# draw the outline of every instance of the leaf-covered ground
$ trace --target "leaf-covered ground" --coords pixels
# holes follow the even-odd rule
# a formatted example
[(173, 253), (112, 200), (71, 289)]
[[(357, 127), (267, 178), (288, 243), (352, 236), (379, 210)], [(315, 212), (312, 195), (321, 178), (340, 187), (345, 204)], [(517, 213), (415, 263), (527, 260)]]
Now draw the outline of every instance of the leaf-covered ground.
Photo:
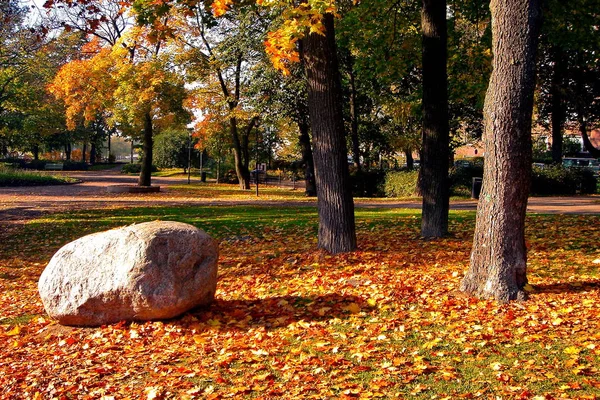
[[(226, 207), (160, 208), (97, 210), (49, 216), (12, 229), (11, 235), (0, 238), (0, 398), (66, 399), (253, 398), (547, 398), (600, 398), (599, 250), (600, 216), (532, 216), (528, 217), (530, 300), (520, 303), (500, 304), (468, 298), (456, 291), (468, 263), (474, 220), (474, 213), (451, 213), (452, 237), (435, 242), (419, 239), (419, 214), (404, 210), (357, 210), (360, 251), (331, 257), (316, 250), (316, 209), (309, 207), (282, 208)], [(37, 293), (37, 279), (53, 253), (65, 243), (84, 234), (125, 224), (156, 219), (182, 220), (197, 225), (221, 240), (220, 274), (215, 303), (208, 309), (196, 310), (171, 321), (111, 325), (100, 328), (69, 328), (58, 325), (46, 316)]]

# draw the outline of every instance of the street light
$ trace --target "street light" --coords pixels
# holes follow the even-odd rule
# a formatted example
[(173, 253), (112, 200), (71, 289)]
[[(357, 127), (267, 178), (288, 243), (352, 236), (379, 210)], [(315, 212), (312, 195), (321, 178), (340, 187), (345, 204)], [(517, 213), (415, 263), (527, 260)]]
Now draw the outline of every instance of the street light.
[(187, 132), (189, 133), (188, 140), (188, 184), (190, 184), (191, 178), (191, 143), (192, 131), (190, 130)]

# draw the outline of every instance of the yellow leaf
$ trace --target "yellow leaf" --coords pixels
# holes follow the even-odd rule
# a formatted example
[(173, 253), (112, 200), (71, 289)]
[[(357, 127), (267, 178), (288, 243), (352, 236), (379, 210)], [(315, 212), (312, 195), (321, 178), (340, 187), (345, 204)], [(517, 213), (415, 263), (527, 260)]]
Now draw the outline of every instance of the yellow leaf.
[(565, 354), (570, 354), (572, 355), (579, 354), (581, 350), (578, 348), (574, 346), (571, 346), (564, 349), (564, 351)]
[(526, 284), (523, 289), (527, 292), (529, 292), (530, 293), (535, 291), (534, 287), (532, 285), (528, 284)]
[(15, 336), (20, 334), (20, 328), (19, 326), (15, 326), (13, 329), (8, 332), (7, 333), (8, 336)]
[(369, 306), (374, 307), (375, 307), (377, 303), (375, 299), (371, 298), (367, 300), (367, 302)]

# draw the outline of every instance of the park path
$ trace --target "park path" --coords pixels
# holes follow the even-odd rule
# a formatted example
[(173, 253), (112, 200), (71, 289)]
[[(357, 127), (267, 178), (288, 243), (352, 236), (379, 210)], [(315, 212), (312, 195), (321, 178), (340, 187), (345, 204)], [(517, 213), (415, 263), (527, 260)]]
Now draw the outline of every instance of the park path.
[[(138, 181), (136, 176), (120, 174), (117, 170), (74, 172), (68, 175), (80, 179), (81, 183), (69, 185), (5, 188), (0, 188), (0, 222), (17, 224), (47, 213), (62, 212), (73, 210), (109, 207), (113, 208), (166, 205), (257, 205), (275, 206), (296, 205), (313, 205), (317, 203), (313, 199), (291, 200), (267, 200), (259, 198), (241, 200), (191, 197), (187, 194), (171, 190), (170, 186), (188, 183), (185, 177), (153, 177), (153, 185), (161, 185), (161, 193), (143, 195), (120, 193), (107, 193), (106, 187), (110, 185), (127, 184), (134, 184)], [(533, 197), (529, 199), (528, 212), (532, 213), (581, 214), (600, 214), (600, 196), (576, 196), (572, 197)], [(356, 199), (356, 207), (383, 208), (404, 208), (421, 209), (420, 201), (396, 201), (392, 199), (375, 200), (365, 199)], [(476, 200), (451, 201), (451, 209), (460, 210), (475, 210), (477, 206)]]

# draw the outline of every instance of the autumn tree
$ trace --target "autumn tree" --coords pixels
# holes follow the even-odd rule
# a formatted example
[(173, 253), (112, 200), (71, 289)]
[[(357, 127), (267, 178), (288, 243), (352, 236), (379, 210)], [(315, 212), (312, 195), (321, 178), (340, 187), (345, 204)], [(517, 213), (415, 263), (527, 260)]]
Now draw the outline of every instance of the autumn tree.
[(187, 95), (183, 79), (175, 70), (169, 54), (163, 55), (159, 52), (167, 46), (164, 42), (149, 39), (143, 29), (135, 28), (123, 37), (113, 46), (100, 46), (93, 58), (75, 60), (65, 65), (56, 76), (50, 89), (55, 96), (65, 102), (67, 121), (70, 127), (74, 127), (80, 117), (89, 123), (95, 120), (99, 112), (106, 110), (110, 113), (109, 123), (132, 137), (142, 139), (143, 148), (142, 168), (138, 185), (149, 186), (151, 182), (152, 148), (153, 136), (156, 130), (170, 124), (185, 124), (189, 119), (189, 114), (184, 108), (183, 104)]
[(478, 206), (475, 233), (470, 267), (461, 284), (462, 291), (481, 297), (505, 301), (525, 298), (524, 287), (527, 283), (526, 268), (525, 219), (531, 172), (531, 121), (535, 83), (535, 59), (541, 16), (540, 2), (536, 0), (492, 0), (490, 6), (492, 17), (493, 70), (485, 102), (485, 119), (484, 142), (486, 153), (482, 192)]
[(317, 190), (315, 179), (314, 164), (310, 131), (310, 124), (308, 112), (306, 78), (303, 65), (299, 62), (289, 67), (289, 74), (285, 75), (274, 69), (268, 60), (256, 66), (254, 77), (251, 83), (250, 89), (253, 93), (253, 100), (267, 122), (278, 125), (282, 118), (289, 118), (297, 127), (297, 140), (300, 150), (305, 178), (305, 195), (310, 196), (316, 196)]
[(449, 196), (449, 180), (448, 176), (449, 162), (449, 137), (448, 112), (447, 74), (446, 70), (447, 48), (446, 0), (423, 0), (422, 21), (423, 45), (422, 51), (423, 63), (423, 142), (421, 162), (422, 224), (421, 233), (422, 237), (441, 237), (447, 234), (448, 230)]
[(196, 95), (207, 94), (203, 104), (207, 106), (203, 111), (205, 114), (222, 115), (227, 121), (233, 147), (235, 168), (241, 189), (250, 189), (250, 137), (260, 122), (260, 117), (249, 105), (247, 97), (247, 88), (252, 76), (252, 67), (265, 56), (262, 44), (266, 30), (266, 21), (256, 11), (256, 6), (250, 4), (237, 7), (229, 13), (217, 19), (213, 14), (214, 9), (202, 2), (195, 1), (177, 2), (164, 2), (159, 5), (152, 2), (139, 0), (134, 3), (139, 22), (152, 27), (154, 31), (164, 31), (159, 17), (169, 13), (175, 17), (176, 21), (169, 33), (180, 45), (180, 67), (184, 69), (187, 77), (194, 82)]
[(595, 10), (599, 3), (589, 0), (578, 0), (567, 5), (559, 1), (552, 0), (544, 3), (544, 21), (541, 38), (539, 63), (540, 77), (538, 88), (538, 121), (543, 126), (549, 126), (552, 139), (552, 161), (560, 164), (563, 154), (563, 137), (566, 125), (577, 126), (586, 148), (591, 154), (600, 155), (592, 146), (588, 136), (589, 123), (598, 120), (600, 115), (598, 97), (600, 90), (597, 82), (600, 75), (597, 59), (597, 53), (600, 49), (600, 41), (596, 32), (600, 19)]

